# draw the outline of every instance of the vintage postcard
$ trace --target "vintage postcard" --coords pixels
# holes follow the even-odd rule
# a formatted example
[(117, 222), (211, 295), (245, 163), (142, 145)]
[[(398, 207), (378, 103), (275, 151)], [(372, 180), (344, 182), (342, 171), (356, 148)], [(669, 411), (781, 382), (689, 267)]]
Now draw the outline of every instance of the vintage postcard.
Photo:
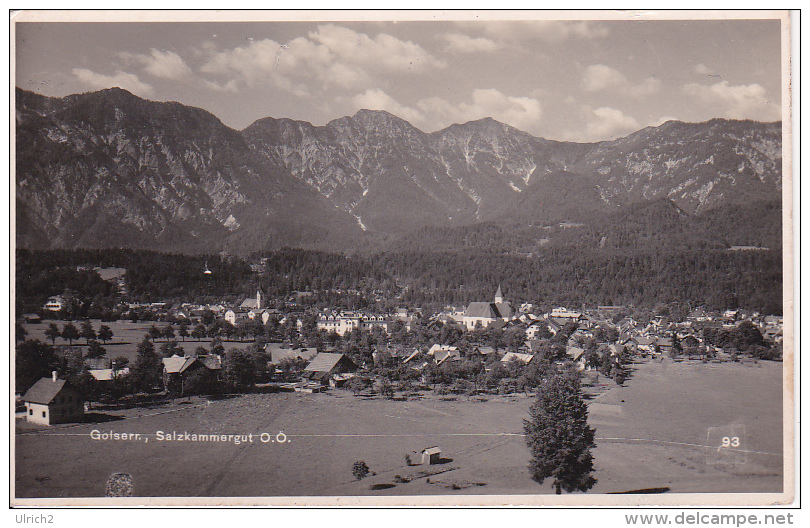
[(785, 11), (30, 11), (11, 12), (13, 322), (10, 502), (12, 506), (538, 506), (759, 506), (792, 504), (795, 498), (794, 212), (790, 67), (791, 15)]

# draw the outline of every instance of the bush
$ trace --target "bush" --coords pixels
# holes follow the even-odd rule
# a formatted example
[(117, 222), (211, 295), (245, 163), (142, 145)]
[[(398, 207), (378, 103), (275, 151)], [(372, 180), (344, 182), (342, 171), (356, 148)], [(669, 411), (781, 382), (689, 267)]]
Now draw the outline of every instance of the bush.
[(379, 394), (387, 399), (393, 399), (395, 394), (394, 389), (390, 381), (386, 378), (382, 378), (379, 383)]
[(353, 464), (352, 473), (356, 480), (361, 480), (366, 477), (369, 473), (369, 468), (364, 461), (357, 461)]

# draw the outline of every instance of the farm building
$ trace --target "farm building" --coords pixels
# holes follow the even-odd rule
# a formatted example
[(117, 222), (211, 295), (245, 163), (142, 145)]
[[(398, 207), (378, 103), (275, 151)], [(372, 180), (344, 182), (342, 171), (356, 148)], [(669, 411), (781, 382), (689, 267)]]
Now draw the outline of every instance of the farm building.
[(23, 395), (22, 400), (25, 404), (27, 421), (44, 425), (81, 421), (84, 413), (84, 404), (82, 394), (64, 379), (59, 379), (54, 371), (52, 377), (41, 379), (36, 383)]
[(212, 383), (219, 380), (222, 364), (221, 357), (217, 355), (212, 354), (201, 356), (182, 357), (177, 355), (163, 359), (163, 377), (164, 385), (167, 390), (174, 391), (182, 393), (189, 379), (193, 376), (200, 375), (204, 377), (206, 382)]
[(508, 352), (501, 358), (501, 363), (508, 363), (512, 361), (519, 361), (525, 364), (528, 364), (535, 359), (536, 355), (522, 353)]
[(456, 346), (444, 345), (435, 344), (428, 350), (427, 354), (433, 357), (437, 365), (441, 365), (448, 361), (458, 361), (461, 359), (461, 355)]
[(422, 464), (427, 464), (431, 465), (440, 463), (441, 459), (441, 451), (439, 447), (435, 446), (421, 450), (422, 458)]
[(318, 353), (305, 368), (303, 375), (307, 379), (320, 382), (323, 385), (338, 385), (338, 380), (335, 375), (355, 372), (359, 367), (349, 357), (344, 354), (330, 353)]
[(33, 324), (37, 324), (42, 322), (42, 321), (41, 317), (37, 314), (33, 313), (28, 313), (21, 316), (22, 320), (26, 323)]
[(586, 351), (582, 347), (567, 347), (566, 351), (566, 355), (576, 366), (578, 370), (584, 370), (586, 367)]
[(314, 348), (291, 348), (282, 344), (276, 343), (266, 343), (264, 351), (269, 354), (271, 358), (270, 361), (276, 365), (285, 359), (290, 359), (294, 360), (299, 358), (304, 360), (309, 361), (319, 352)]
[(88, 372), (97, 382), (108, 383), (115, 379), (123, 377), (129, 374), (130, 370), (128, 366), (118, 370), (110, 368), (102, 369), (89, 369)]

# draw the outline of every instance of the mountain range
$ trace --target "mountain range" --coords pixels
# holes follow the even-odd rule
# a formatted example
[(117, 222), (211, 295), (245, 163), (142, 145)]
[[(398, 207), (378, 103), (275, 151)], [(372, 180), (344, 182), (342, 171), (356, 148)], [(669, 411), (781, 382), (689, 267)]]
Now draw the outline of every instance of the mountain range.
[[(667, 122), (610, 142), (582, 143), (545, 140), (486, 117), (428, 134), (386, 111), (362, 110), (320, 126), (289, 119), (264, 118), (237, 132), (209, 112), (177, 103), (147, 101), (119, 88), (52, 99), (20, 88), (16, 89), (16, 241), (18, 247), (134, 247), (193, 253), (223, 251), (239, 254), (287, 246), (341, 251), (417, 247), (422, 236), (455, 237), (459, 233), (497, 231), (527, 251), (560, 241), (621, 248), (623, 242), (603, 227), (625, 225), (640, 214), (687, 219), (678, 224), (688, 232), (696, 229), (710, 238), (709, 244), (778, 244), (781, 236), (781, 124), (717, 119), (702, 123)], [(580, 228), (581, 238), (571, 237), (569, 227)]]

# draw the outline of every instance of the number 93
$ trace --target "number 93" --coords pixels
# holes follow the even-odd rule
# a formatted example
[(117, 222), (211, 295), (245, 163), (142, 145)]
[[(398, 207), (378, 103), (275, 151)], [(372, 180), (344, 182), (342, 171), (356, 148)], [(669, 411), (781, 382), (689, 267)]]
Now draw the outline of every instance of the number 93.
[(740, 438), (735, 436), (736, 437), (723, 437), (721, 447), (727, 448), (730, 447), (740, 447)]

